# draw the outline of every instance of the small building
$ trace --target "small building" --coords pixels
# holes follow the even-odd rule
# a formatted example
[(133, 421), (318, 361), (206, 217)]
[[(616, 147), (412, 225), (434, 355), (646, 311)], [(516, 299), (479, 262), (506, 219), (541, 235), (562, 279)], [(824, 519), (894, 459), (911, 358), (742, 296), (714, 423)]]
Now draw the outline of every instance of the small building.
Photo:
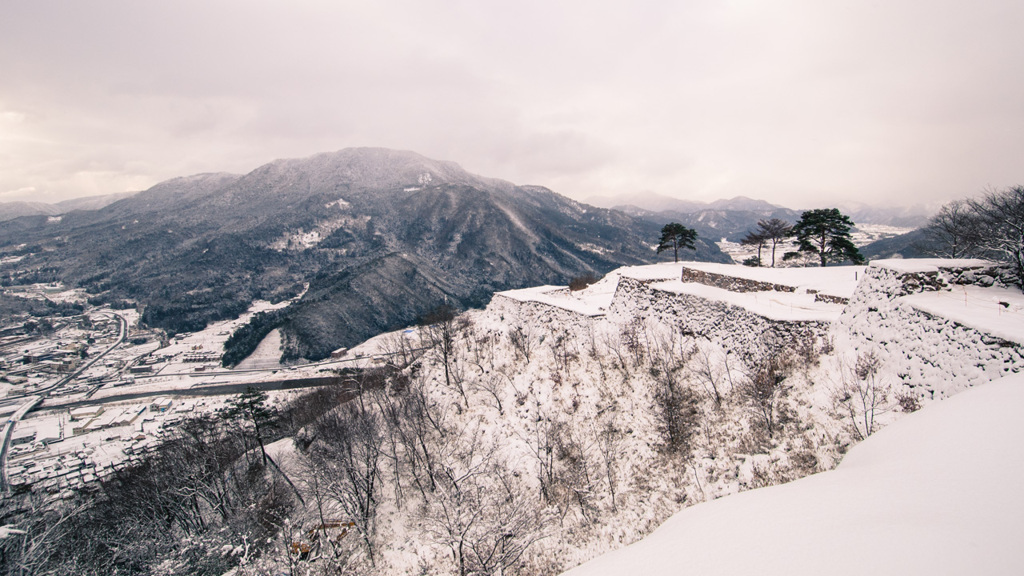
[(331, 359), (339, 359), (344, 357), (348, 354), (348, 349), (343, 347), (336, 350), (331, 353)]
[(129, 368), (129, 372), (132, 374), (137, 374), (152, 373), (154, 368), (150, 365), (139, 365)]
[(95, 406), (88, 406), (70, 410), (70, 418), (74, 421), (87, 420), (98, 416), (103, 413), (104, 407), (100, 405)]
[(11, 439), (11, 444), (14, 445), (28, 444), (34, 441), (36, 437), (36, 430), (33, 428), (17, 428), (13, 433)]
[(169, 410), (173, 403), (171, 399), (164, 397), (158, 397), (150, 406), (150, 411), (160, 413), (166, 412)]

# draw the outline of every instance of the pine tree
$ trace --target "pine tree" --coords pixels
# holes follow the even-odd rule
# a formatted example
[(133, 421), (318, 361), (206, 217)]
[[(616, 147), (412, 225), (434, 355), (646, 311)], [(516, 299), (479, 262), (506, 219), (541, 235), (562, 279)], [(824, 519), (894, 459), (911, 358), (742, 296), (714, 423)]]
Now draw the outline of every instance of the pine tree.
[(866, 261), (852, 242), (850, 232), (854, 224), (849, 217), (842, 214), (837, 208), (809, 210), (803, 213), (800, 220), (794, 226), (792, 232), (797, 238), (800, 251), (818, 256), (822, 267), (826, 266), (828, 262), (839, 263), (848, 260), (858, 265)]
[[(750, 231), (740, 242), (742, 245), (757, 246), (756, 267), (762, 266), (762, 260), (761, 253), (767, 239), (761, 231)], [(745, 260), (743, 264), (748, 264)]]
[(227, 406), (219, 412), (221, 417), (228, 420), (242, 419), (246, 424), (251, 424), (262, 454), (263, 464), (267, 464), (268, 458), (264, 444), (264, 436), (268, 429), (276, 425), (278, 414), (275, 408), (267, 404), (267, 395), (265, 391), (249, 386), (246, 391), (228, 402)]
[(768, 220), (759, 220), (758, 225), (759, 229), (758, 234), (763, 238), (765, 243), (770, 242), (771, 246), (772, 261), (771, 266), (775, 267), (775, 258), (776, 248), (778, 244), (793, 236), (793, 226), (787, 222), (778, 218), (772, 218)]
[(662, 229), (662, 233), (660, 241), (656, 251), (659, 253), (672, 248), (674, 252), (675, 262), (678, 262), (678, 252), (679, 248), (686, 248), (695, 249), (694, 242), (698, 236), (696, 231), (678, 223), (668, 223)]

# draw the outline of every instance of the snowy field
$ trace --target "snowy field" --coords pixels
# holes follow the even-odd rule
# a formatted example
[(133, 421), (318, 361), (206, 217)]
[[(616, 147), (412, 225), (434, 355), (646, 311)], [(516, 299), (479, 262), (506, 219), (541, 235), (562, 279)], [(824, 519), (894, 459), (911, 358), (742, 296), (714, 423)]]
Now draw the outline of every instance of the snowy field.
[(959, 574), (1016, 575), (1024, 564), (1024, 494), (1018, 484), (1024, 469), (1024, 422), (1018, 412), (1024, 401), (1024, 376), (1013, 376), (932, 405), (888, 427), (852, 449), (838, 468), (783, 485), (743, 493), (681, 511), (643, 541), (603, 556), (566, 573), (570, 576), (712, 574), (806, 575), (837, 574)]

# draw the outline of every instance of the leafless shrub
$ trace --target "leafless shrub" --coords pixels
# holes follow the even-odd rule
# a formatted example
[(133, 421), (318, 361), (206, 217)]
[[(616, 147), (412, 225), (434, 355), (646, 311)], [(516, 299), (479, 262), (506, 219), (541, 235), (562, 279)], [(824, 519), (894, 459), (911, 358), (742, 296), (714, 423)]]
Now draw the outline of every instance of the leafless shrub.
[(896, 395), (896, 399), (901, 411), (908, 413), (914, 412), (920, 409), (921, 405), (919, 397), (911, 391), (902, 391)]
[(311, 446), (310, 456), (328, 499), (342, 509), (349, 520), (355, 523), (355, 527), (363, 543), (370, 564), (375, 565), (377, 553), (377, 511), (379, 506), (381, 477), (380, 468), (384, 439), (381, 420), (375, 412), (358, 402), (352, 402), (318, 420), (315, 426), (316, 442)]
[(512, 327), (509, 331), (509, 338), (513, 348), (519, 357), (523, 358), (527, 363), (530, 362), (531, 356), (535, 343), (535, 339), (533, 334), (533, 330), (530, 324), (519, 324)]
[(690, 374), (697, 380), (718, 407), (722, 405), (725, 385), (731, 381), (727, 354), (723, 363), (719, 363), (713, 358), (709, 342), (702, 345), (696, 345), (693, 350), (692, 359), (689, 363)]
[(471, 574), (515, 574), (522, 557), (530, 546), (544, 536), (549, 519), (542, 511), (542, 506), (528, 495), (514, 472), (497, 458), (495, 446), (485, 446), (476, 431), (465, 431), (455, 448), (445, 456), (437, 488), (428, 503), (428, 512), (423, 519), (428, 536), (449, 549), (458, 574), (464, 576)]
[(841, 411), (848, 416), (854, 436), (858, 439), (866, 438), (877, 430), (877, 418), (892, 409), (890, 401), (891, 388), (888, 382), (880, 378), (881, 361), (872, 350), (858, 355), (852, 368), (845, 364), (840, 365), (840, 380), (838, 388), (834, 394), (834, 400)]
[(789, 375), (792, 368), (792, 361), (787, 355), (776, 355), (758, 360), (749, 369), (747, 382), (738, 389), (758, 417), (768, 438), (772, 438), (778, 427), (779, 403), (784, 391), (783, 382)]

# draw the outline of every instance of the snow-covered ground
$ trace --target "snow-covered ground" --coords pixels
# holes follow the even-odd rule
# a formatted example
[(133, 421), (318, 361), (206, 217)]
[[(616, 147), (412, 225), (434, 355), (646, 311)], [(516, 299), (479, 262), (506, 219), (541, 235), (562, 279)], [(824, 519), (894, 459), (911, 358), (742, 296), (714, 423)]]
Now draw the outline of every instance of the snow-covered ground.
[(783, 485), (752, 491), (682, 510), (643, 541), (608, 554), (566, 573), (571, 576), (702, 574), (816, 575), (827, 574), (1019, 574), (1024, 563), (1024, 494), (1018, 484), (1024, 470), (1024, 423), (1019, 413), (1024, 401), (1024, 375), (1000, 380), (929, 407), (894, 424), (855, 447), (837, 469)]
[(282, 367), (280, 360), (282, 353), (281, 348), (282, 340), (280, 330), (274, 329), (262, 340), (253, 352), (234, 368), (241, 370), (264, 369), (278, 369)]
[(902, 301), (916, 309), (933, 315), (943, 317), (1009, 341), (1024, 344), (1024, 295), (1018, 290), (994, 287), (960, 286), (952, 290), (920, 293), (903, 297)]

